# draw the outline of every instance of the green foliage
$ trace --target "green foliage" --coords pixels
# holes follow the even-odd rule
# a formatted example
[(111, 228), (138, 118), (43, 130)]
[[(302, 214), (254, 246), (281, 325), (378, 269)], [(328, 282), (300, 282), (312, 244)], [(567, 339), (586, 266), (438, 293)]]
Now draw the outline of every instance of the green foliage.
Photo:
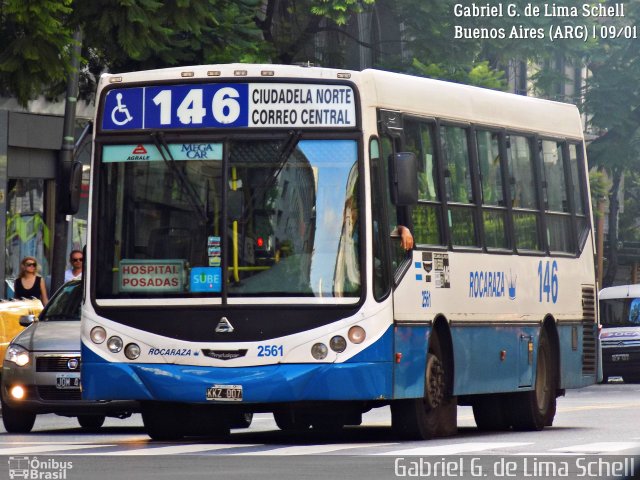
[(414, 57), (412, 65), (416, 74), (426, 77), (445, 80), (498, 90), (505, 90), (507, 85), (504, 77), (505, 73), (501, 70), (495, 70), (490, 67), (488, 61), (482, 61), (478, 63), (469, 65), (458, 65), (430, 64), (426, 65)]
[(592, 169), (589, 173), (589, 180), (591, 196), (593, 200), (593, 204), (596, 205), (599, 200), (606, 197), (611, 187), (611, 182), (603, 171), (599, 170)]
[(51, 84), (64, 80), (70, 69), (71, 46), (74, 27), (67, 22), (72, 9), (72, 0), (4, 0), (0, 5), (0, 62), (0, 93), (11, 93), (17, 96), (23, 103), (28, 99), (48, 90)]
[(638, 215), (638, 207), (640, 203), (640, 174), (635, 171), (630, 171), (625, 175), (624, 188), (624, 208), (619, 217), (619, 239), (625, 242), (640, 242), (640, 219)]
[(42, 93), (54, 95), (64, 91), (64, 84), (70, 69), (70, 47), (74, 30), (79, 26), (83, 32), (83, 57), (86, 62), (82, 71), (81, 95), (88, 98), (95, 89), (95, 79), (105, 70), (115, 72), (193, 64), (268, 60), (268, 55), (254, 17), (262, 4), (262, 0), (237, 0), (233, 2), (222, 0), (96, 0), (76, 2), (69, 0), (3, 0), (0, 16), (0, 44), (9, 46), (0, 54), (0, 93), (13, 94), (22, 104)]
[(310, 3), (310, 12), (314, 15), (326, 18), (334, 22), (340, 26), (344, 26), (352, 15), (363, 11), (362, 3), (367, 4), (373, 4), (376, 0), (363, 0), (363, 3), (358, 0), (315, 0)]

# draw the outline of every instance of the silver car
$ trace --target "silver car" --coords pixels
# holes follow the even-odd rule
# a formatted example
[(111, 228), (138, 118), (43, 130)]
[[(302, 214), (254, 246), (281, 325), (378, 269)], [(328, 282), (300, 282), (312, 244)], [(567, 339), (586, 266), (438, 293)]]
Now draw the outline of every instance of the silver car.
[(26, 433), (32, 430), (37, 414), (52, 413), (64, 416), (76, 416), (81, 427), (88, 430), (96, 430), (102, 426), (106, 416), (126, 418), (139, 408), (136, 402), (96, 401), (85, 401), (81, 400), (80, 357), (80, 306), (82, 298), (81, 280), (74, 280), (63, 285), (55, 294), (37, 319), (33, 316), (21, 317), (20, 323), (28, 328), (15, 337), (7, 349), (2, 367), (1, 390), (2, 419), (5, 429), (11, 433)]

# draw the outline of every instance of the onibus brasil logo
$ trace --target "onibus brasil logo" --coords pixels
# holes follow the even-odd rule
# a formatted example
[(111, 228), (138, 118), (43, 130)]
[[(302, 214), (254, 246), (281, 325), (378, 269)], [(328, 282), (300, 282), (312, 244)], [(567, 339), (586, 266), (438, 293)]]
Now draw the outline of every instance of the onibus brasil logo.
[(10, 456), (8, 460), (9, 474), (9, 479), (48, 480), (67, 480), (67, 471), (73, 469), (73, 462), (69, 461), (62, 461), (54, 459), (38, 459), (38, 457), (18, 456)]

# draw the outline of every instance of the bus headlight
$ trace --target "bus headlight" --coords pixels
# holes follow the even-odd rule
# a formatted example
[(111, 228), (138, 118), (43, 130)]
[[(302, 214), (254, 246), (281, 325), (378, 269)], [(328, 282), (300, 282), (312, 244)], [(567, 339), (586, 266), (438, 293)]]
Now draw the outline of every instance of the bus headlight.
[(339, 335), (332, 337), (330, 341), (330, 348), (337, 353), (341, 353), (345, 351), (347, 346), (347, 343), (345, 338)]
[(30, 361), (29, 351), (20, 345), (15, 344), (8, 347), (5, 356), (5, 360), (13, 363), (21, 367), (26, 366)]
[(141, 351), (140, 347), (137, 344), (133, 343), (129, 343), (125, 348), (124, 354), (129, 360), (133, 360), (137, 359), (140, 355)]
[(351, 342), (355, 344), (363, 343), (366, 337), (366, 333), (362, 327), (356, 325), (350, 328), (348, 332), (348, 337)]
[(317, 343), (313, 345), (311, 349), (311, 353), (314, 359), (318, 360), (322, 360), (326, 358), (328, 354), (328, 350), (327, 346), (322, 343)]
[(107, 336), (106, 331), (103, 327), (98, 326), (93, 328), (90, 332), (90, 337), (93, 342), (97, 344), (100, 344), (104, 342)]
[(117, 353), (121, 351), (123, 346), (123, 342), (121, 338), (117, 336), (113, 336), (108, 339), (107, 344), (107, 348), (113, 353)]

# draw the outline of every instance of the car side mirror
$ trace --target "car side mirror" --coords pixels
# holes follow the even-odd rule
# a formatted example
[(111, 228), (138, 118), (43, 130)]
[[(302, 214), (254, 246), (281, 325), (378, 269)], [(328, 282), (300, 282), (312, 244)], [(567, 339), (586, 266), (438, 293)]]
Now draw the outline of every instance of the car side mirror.
[(28, 315), (24, 315), (19, 318), (19, 324), (24, 327), (27, 327), (34, 323), (37, 319), (37, 318), (34, 314), (30, 314)]

